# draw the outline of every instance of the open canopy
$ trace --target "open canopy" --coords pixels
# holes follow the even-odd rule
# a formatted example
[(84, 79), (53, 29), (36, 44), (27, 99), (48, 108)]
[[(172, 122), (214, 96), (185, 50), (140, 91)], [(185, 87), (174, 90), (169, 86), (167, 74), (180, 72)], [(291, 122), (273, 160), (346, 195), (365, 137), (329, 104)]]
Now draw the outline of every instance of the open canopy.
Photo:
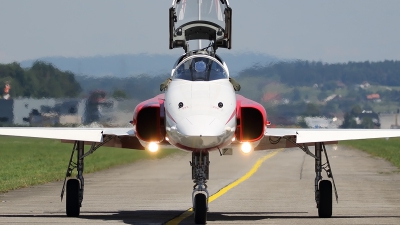
[(231, 37), (232, 11), (227, 0), (174, 0), (172, 6), (169, 11), (170, 45), (170, 49), (182, 47), (187, 51), (187, 41), (194, 40), (209, 40), (214, 42), (214, 49), (221, 48), (226, 48), (231, 49)]

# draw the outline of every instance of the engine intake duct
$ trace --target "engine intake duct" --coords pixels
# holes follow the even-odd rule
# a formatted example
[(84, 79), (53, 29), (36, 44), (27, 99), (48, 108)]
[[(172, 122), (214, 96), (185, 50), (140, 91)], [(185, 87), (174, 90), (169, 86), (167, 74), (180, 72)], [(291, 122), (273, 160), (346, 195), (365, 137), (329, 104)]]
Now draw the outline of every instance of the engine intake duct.
[(261, 112), (256, 108), (252, 108), (244, 107), (241, 110), (241, 117), (240, 121), (241, 131), (241, 139), (247, 141), (256, 140), (260, 139), (263, 134), (264, 126), (263, 116)]
[(158, 107), (147, 107), (149, 108), (144, 108), (140, 110), (137, 116), (136, 131), (139, 138), (144, 141), (148, 142), (155, 141), (159, 141), (163, 139), (163, 137), (161, 137), (160, 116), (160, 108)]

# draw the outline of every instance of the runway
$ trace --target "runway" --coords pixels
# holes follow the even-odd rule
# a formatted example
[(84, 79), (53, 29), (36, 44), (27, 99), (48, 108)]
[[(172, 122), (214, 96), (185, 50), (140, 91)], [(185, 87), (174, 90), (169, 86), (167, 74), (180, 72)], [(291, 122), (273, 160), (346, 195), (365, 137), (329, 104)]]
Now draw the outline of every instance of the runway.
[[(327, 147), (339, 195), (339, 203), (334, 202), (332, 219), (319, 219), (314, 198), (314, 160), (297, 149), (285, 149), (275, 153), (268, 151), (253, 152), (248, 156), (236, 151), (232, 156), (221, 156), (216, 152), (210, 153), (210, 180), (207, 186), (211, 195), (252, 171), (257, 160), (270, 154), (253, 174), (213, 200), (209, 205), (208, 224), (400, 224), (400, 174), (397, 169), (383, 160), (371, 157), (367, 154), (360, 151), (339, 146), (337, 150)], [(92, 174), (85, 174), (85, 189), (83, 205), (80, 218), (66, 218), (65, 213), (65, 202), (60, 202), (61, 181), (9, 192), (0, 196), (0, 224), (163, 224), (168, 223), (193, 224), (193, 218), (187, 210), (191, 207), (192, 182), (189, 163), (191, 154), (182, 152), (164, 159), (141, 161), (130, 165)]]

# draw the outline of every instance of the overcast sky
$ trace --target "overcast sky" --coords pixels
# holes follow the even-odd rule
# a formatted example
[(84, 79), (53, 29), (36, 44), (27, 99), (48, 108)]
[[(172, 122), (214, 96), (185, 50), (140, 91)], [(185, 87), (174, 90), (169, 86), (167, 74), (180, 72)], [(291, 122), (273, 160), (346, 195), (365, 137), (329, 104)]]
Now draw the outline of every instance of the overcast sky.
[[(229, 0), (233, 11), (233, 53), (252, 52), (263, 53), (287, 59), (315, 60), (329, 62), (400, 60), (400, 0), (291, 0)], [(181, 54), (183, 50), (168, 50), (168, 10), (173, 0), (20, 0), (0, 0), (0, 63), (5, 63), (48, 56), (81, 57), (86, 56), (143, 53)], [(220, 50), (221, 55), (228, 50)]]

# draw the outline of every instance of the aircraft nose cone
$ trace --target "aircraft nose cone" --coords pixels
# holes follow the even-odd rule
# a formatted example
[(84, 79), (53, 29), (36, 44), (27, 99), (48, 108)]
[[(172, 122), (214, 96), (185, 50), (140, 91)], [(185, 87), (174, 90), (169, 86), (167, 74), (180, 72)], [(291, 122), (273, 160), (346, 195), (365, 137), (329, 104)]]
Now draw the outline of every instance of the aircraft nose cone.
[(178, 124), (178, 131), (182, 134), (188, 136), (216, 136), (220, 135), (225, 132), (224, 128), (224, 124), (221, 123), (220, 120), (213, 116), (201, 115), (194, 115), (196, 116), (191, 116), (187, 117), (185, 122), (180, 127)]
[(187, 120), (194, 126), (206, 126), (211, 124), (216, 118), (212, 116), (201, 115), (197, 115), (195, 116), (191, 116), (187, 117)]
[(178, 124), (177, 129), (178, 133), (181, 135), (179, 143), (191, 149), (211, 149), (221, 145), (231, 138), (230, 133), (225, 127), (224, 123), (221, 123), (219, 119), (213, 116), (199, 115), (186, 117), (183, 123)]

